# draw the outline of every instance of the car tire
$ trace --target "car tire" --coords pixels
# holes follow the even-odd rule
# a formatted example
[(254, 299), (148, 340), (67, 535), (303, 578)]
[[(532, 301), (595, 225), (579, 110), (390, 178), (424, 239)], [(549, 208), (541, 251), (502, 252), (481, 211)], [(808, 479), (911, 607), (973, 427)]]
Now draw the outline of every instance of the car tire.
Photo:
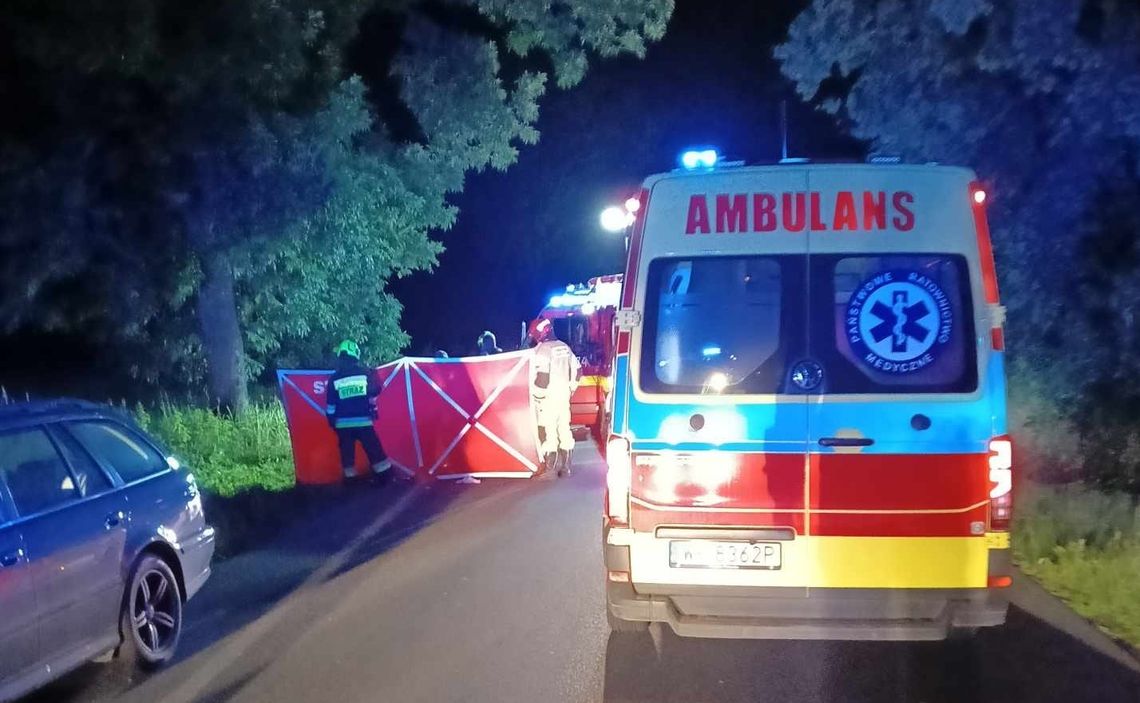
[(648, 632), (650, 623), (643, 621), (631, 621), (621, 619), (615, 616), (607, 609), (606, 614), (609, 627), (612, 632), (620, 634), (639, 634)]
[(140, 559), (132, 571), (123, 600), (120, 617), (120, 632), (122, 640), (119, 656), (144, 669), (158, 668), (173, 658), (180, 638), (183, 624), (183, 604), (178, 582), (171, 568), (163, 559), (149, 553)]

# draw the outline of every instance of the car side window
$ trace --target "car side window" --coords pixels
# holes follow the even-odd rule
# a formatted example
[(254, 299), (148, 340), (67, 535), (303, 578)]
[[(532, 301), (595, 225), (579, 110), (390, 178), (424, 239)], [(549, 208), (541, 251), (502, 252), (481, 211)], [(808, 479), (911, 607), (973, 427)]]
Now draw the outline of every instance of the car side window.
[(124, 482), (129, 483), (157, 473), (167, 468), (164, 458), (147, 443), (125, 427), (116, 423), (101, 421), (74, 422), (69, 426), (74, 435), (93, 456), (107, 463), (120, 475)]
[(113, 488), (111, 481), (90, 455), (73, 437), (63, 432), (56, 432), (54, 437), (61, 453), (70, 467), (80, 493), (84, 497), (97, 495)]
[(44, 430), (39, 427), (7, 433), (0, 436), (0, 471), (6, 482), (17, 511), (23, 516), (32, 515), (81, 498), (81, 492), (60, 455)]

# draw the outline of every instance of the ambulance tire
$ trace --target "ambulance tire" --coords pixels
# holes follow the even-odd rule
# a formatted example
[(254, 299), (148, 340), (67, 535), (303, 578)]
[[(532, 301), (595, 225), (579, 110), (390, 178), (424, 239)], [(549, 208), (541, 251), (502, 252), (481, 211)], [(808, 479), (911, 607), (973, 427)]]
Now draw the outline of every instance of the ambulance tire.
[(647, 633), (649, 629), (650, 623), (642, 621), (629, 621), (618, 618), (611, 613), (607, 608), (606, 614), (609, 627), (612, 632), (618, 634), (638, 634)]

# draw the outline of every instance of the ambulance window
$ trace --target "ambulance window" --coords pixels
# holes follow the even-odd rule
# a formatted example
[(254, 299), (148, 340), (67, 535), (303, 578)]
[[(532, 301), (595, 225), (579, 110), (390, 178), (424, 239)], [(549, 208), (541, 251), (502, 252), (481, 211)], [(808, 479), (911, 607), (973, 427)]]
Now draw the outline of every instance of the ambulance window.
[[(787, 276), (786, 267), (801, 266), (803, 257), (754, 256), (750, 257), (709, 257), (686, 260), (655, 260), (650, 265), (642, 362), (641, 387), (650, 392), (705, 392), (717, 374), (728, 384), (720, 393), (777, 393), (783, 374), (782, 334), (783, 306), (790, 296), (801, 311), (798, 323), (802, 328), (803, 296), (802, 275)], [(801, 280), (798, 291), (791, 279)]]
[(812, 256), (812, 281), (831, 281), (831, 291), (814, 290), (812, 304), (812, 353), (825, 368), (825, 393), (956, 392), (971, 392), (977, 388), (977, 375), (973, 315), (966, 261), (959, 255), (920, 255)]

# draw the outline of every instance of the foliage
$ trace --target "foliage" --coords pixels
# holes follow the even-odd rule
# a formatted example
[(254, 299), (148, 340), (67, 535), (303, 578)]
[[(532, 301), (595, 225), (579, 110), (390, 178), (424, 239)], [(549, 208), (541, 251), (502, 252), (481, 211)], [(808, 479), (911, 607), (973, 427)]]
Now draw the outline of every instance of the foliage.
[(263, 488), (272, 491), (286, 490), (294, 485), (294, 471), (291, 448), (283, 410), (279, 402), (269, 402), (262, 404), (252, 404), (247, 411), (239, 415), (216, 413), (206, 409), (162, 403), (154, 412), (138, 406), (135, 416), (140, 425), (164, 442), (177, 458), (193, 472), (203, 489), (215, 495), (232, 496), (248, 489)]
[(1126, 494), (1102, 492), (1076, 484), (1058, 487), (1029, 484), (1023, 488), (1019, 487), (1015, 500), (1014, 547), (1018, 561), (1023, 564), (1033, 564), (1040, 560), (1053, 558), (1056, 547), (1082, 541), (1091, 550), (1103, 550), (1117, 540), (1140, 541), (1140, 517)]
[[(427, 235), (452, 223), (456, 214), (445, 198), (462, 188), (466, 171), (513, 164), (518, 144), (532, 143), (546, 73), (524, 68), (548, 54), (560, 86), (580, 80), (588, 54), (644, 53), (645, 43), (662, 36), (672, 0), (596, 0), (576, 2), (473, 0), (446, 5), (408, 0), (256, 0), (63, 3), (16, 0), (0, 10), (0, 43), (10, 79), (0, 91), (23, 111), (0, 125), (0, 249), (9, 263), (0, 274), (0, 321), (8, 331), (27, 324), (54, 329), (97, 328), (132, 356), (135, 374), (149, 381), (198, 380), (208, 370), (213, 396), (226, 401), (243, 399), (241, 367), (252, 374), (272, 364), (286, 344), (296, 354), (314, 355), (332, 337), (353, 335), (372, 342), (376, 356), (394, 355), (406, 340), (398, 326), (399, 306), (384, 290), (389, 278), (432, 266), (440, 249)], [(382, 68), (367, 86), (346, 74), (344, 57), (366, 15), (390, 30), (391, 46), (370, 47), (368, 60)], [(499, 60), (505, 49), (523, 58), (505, 79)]]
[(535, 50), (545, 50), (551, 55), (560, 87), (567, 88), (577, 84), (585, 74), (587, 59), (586, 46), (605, 57), (628, 53), (643, 57), (647, 40), (657, 40), (663, 36), (674, 5), (673, 0), (609, 0), (604, 3), (590, 3), (542, 0), (464, 0), (497, 24), (508, 27), (507, 44), (513, 53), (524, 56)]
[(1140, 647), (1140, 602), (1136, 597), (1135, 587), (1140, 575), (1140, 518), (1129, 496), (1075, 488), (1053, 489), (1036, 487), (1019, 495), (1013, 545), (1020, 569), (1037, 579), (1049, 590), (1065, 599), (1078, 612), (1112, 633)]
[(1103, 550), (1093, 552), (1083, 543), (1079, 542), (1057, 547), (1053, 559), (1040, 562), (1025, 569), (1050, 591), (1064, 599), (1076, 612), (1098, 624), (1110, 634), (1131, 643), (1135, 647), (1140, 647), (1140, 600), (1136, 596), (1136, 585), (1140, 572), (1140, 543), (1117, 541)]
[[(1103, 399), (1104, 386), (1138, 385), (1140, 365), (1103, 365), (1113, 354), (1113, 333), (1127, 333), (1132, 357), (1140, 351), (1131, 322), (1136, 276), (1134, 264), (1110, 272), (1085, 250), (1102, 248), (1104, 228), (1125, 227), (1135, 236), (1135, 218), (1122, 226), (1122, 214), (1106, 212), (1106, 197), (1131, 206), (1135, 198), (1119, 192), (1135, 185), (1140, 141), (1140, 81), (1134, 69), (1140, 54), (1140, 7), (1117, 1), (1013, 0), (1009, 2), (936, 0), (815, 0), (791, 25), (787, 41), (775, 51), (784, 71), (800, 93), (846, 121), (855, 136), (869, 140), (877, 150), (920, 163), (931, 160), (972, 165), (992, 187), (990, 214), (1004, 301), (1009, 309), (1010, 370), (1017, 384), (1031, 385), (1040, 398), (1040, 416), (1027, 419), (1040, 425), (1059, 415), (1081, 428), (1080, 413)], [(1134, 409), (1119, 420), (1133, 423), (1140, 415)], [(1089, 278), (1111, 285), (1093, 291)], [(1120, 406), (1136, 405), (1126, 397)]]

